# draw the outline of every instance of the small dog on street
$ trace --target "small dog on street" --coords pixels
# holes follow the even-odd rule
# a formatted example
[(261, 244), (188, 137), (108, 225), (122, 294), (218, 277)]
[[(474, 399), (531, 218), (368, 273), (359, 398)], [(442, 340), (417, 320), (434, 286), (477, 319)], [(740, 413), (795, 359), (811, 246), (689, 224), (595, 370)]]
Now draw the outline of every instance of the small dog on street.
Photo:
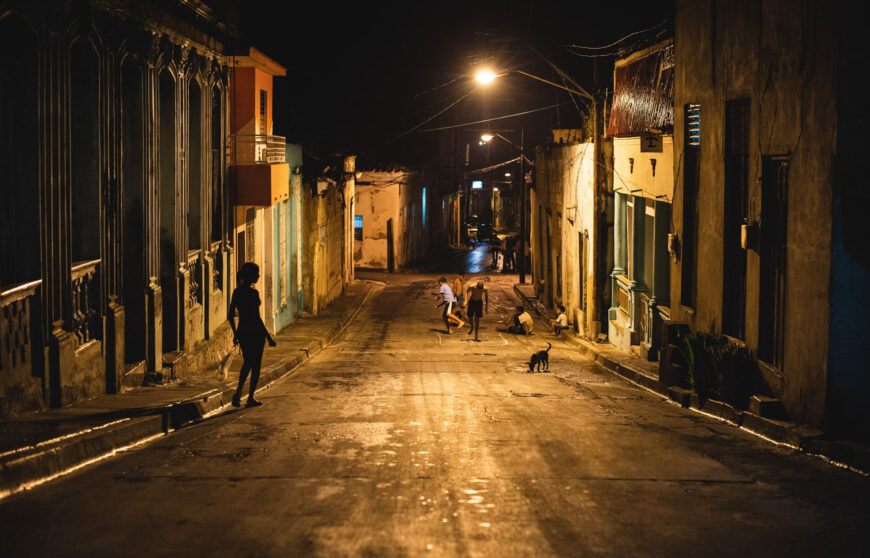
[(551, 347), (549, 342), (546, 350), (542, 350), (532, 354), (528, 363), (530, 373), (536, 372), (535, 368), (537, 367), (537, 372), (541, 372), (542, 365), (545, 372), (549, 370), (549, 358), (548, 354)]

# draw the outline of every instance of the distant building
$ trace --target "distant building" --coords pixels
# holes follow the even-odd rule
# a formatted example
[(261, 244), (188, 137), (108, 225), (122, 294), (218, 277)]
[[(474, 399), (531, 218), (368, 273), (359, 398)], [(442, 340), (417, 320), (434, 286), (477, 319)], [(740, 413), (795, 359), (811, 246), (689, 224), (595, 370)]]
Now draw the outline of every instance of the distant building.
[(328, 158), (316, 159), (312, 158), (306, 159), (301, 201), (303, 217), (303, 269), (304, 309), (315, 316), (331, 301), (343, 293), (345, 288), (354, 277), (353, 247), (354, 201), (356, 183), (355, 156), (336, 155)]
[[(407, 170), (377, 170), (360, 172), (356, 185), (355, 214), (354, 262), (357, 267), (395, 271), (412, 262), (423, 260), (428, 253), (431, 205), (429, 191), (423, 182), (421, 173)], [(443, 200), (445, 209), (447, 200)]]
[(273, 78), (287, 75), (285, 68), (254, 48), (250, 48), (247, 55), (231, 57), (232, 69), (230, 84), (232, 102), (230, 120), (230, 173), (232, 184), (237, 267), (248, 261), (259, 265), (262, 279), (258, 285), (262, 297), (261, 314), (267, 328), (277, 333), (302, 313), (301, 266), (302, 241), (301, 186), (301, 147), (286, 144), (285, 138), (274, 133), (272, 116), (274, 99)]

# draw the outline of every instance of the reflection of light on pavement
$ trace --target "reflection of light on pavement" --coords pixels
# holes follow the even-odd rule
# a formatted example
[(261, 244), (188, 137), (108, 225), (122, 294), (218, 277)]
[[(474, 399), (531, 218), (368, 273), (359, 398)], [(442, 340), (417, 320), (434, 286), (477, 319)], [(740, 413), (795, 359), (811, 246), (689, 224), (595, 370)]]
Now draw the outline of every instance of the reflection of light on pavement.
[(464, 268), (466, 273), (482, 273), (489, 270), (489, 268), (486, 262), (489, 251), (489, 243), (481, 243), (476, 246), (476, 248), (467, 254)]

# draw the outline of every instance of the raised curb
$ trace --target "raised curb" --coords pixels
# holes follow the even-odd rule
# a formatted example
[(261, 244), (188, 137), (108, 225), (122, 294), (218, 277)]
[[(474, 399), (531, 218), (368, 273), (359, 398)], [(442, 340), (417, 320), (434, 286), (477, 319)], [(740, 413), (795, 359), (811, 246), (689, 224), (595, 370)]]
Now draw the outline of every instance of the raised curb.
[[(674, 386), (669, 386), (631, 367), (630, 363), (620, 361), (605, 354), (591, 342), (571, 336), (565, 339), (577, 346), (582, 352), (615, 374), (687, 408), (700, 412), (732, 424), (776, 443), (790, 446), (803, 451), (821, 456), (870, 477), (870, 448), (858, 443), (825, 440), (823, 431), (808, 426), (760, 416), (751, 412), (737, 409), (726, 403), (709, 399), (702, 401), (695, 392)], [(513, 288), (521, 299), (531, 306), (540, 319), (547, 309), (540, 309), (537, 301), (526, 297), (517, 284)]]
[(30, 484), (50, 479), (54, 475), (99, 458), (153, 436), (167, 432), (167, 422), (166, 413), (163, 414), (132, 418), (109, 429), (83, 433), (62, 443), (26, 450), (14, 455), (0, 463), (0, 497), (28, 488)]
[[(8, 454), (0, 460), (0, 499), (50, 480), (92, 462), (112, 455), (118, 450), (195, 422), (219, 412), (231, 404), (234, 388), (224, 387), (211, 389), (191, 398), (166, 405), (160, 413), (126, 419), (106, 428), (92, 428), (58, 441)], [(265, 390), (335, 340), (356, 317), (374, 289), (371, 283), (360, 301), (352, 311), (340, 317), (337, 326), (330, 329), (324, 339), (313, 341), (297, 355), (280, 360), (261, 372), (261, 380), (257, 392)]]

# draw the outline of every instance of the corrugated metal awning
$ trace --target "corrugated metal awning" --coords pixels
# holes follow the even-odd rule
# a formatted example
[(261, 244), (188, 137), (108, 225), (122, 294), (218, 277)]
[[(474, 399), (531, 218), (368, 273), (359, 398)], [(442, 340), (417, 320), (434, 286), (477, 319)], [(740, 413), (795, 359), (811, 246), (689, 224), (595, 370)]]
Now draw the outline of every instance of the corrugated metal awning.
[(614, 97), (607, 132), (611, 136), (634, 136), (652, 131), (669, 132), (673, 127), (674, 45), (670, 42), (659, 46), (650, 52), (637, 58), (630, 57), (624, 61), (617, 63), (614, 72)]

